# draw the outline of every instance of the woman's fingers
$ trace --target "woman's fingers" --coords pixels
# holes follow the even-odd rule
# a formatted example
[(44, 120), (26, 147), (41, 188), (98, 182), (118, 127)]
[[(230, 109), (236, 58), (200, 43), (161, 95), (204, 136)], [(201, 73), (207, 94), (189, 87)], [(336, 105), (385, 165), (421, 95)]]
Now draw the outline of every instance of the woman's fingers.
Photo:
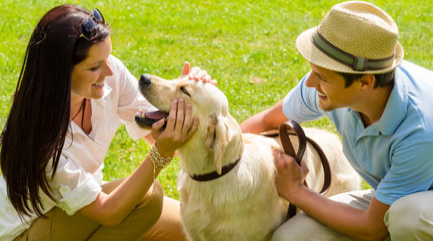
[(178, 148), (184, 145), (191, 137), (197, 129), (198, 127), (199, 120), (197, 116), (192, 117), (192, 105), (190, 104), (185, 105), (185, 101), (183, 99), (179, 99), (172, 102), (165, 130), (161, 131), (161, 129), (164, 123), (163, 121), (159, 121), (155, 123), (152, 127), (152, 135), (158, 144), (158, 149), (162, 149), (164, 153), (174, 152)]
[(188, 104), (186, 105), (185, 116), (182, 131), (182, 137), (188, 137), (188, 132), (191, 126), (192, 122), (193, 121), (191, 117), (192, 113), (192, 108), (191, 104)]
[(207, 71), (203, 70), (199, 72), (196, 76), (196, 80), (203, 80), (205, 82), (206, 79), (204, 78), (207, 76), (211, 77), (207, 74)]
[(194, 134), (198, 127), (199, 121), (199, 120), (198, 116), (194, 116), (193, 118), (193, 122), (191, 127), (188, 131), (187, 139), (192, 138), (190, 137)]
[(207, 76), (203, 77), (203, 82), (206, 83), (212, 83), (212, 80), (210, 75), (205, 75)]
[(177, 113), (175, 125), (174, 130), (174, 135), (176, 139), (175, 139), (176, 141), (181, 139), (182, 130), (184, 125), (184, 118), (185, 114), (184, 107), (184, 100), (179, 98), (177, 108)]
[[(213, 79), (211, 79), (207, 82), (214, 85), (217, 85), (217, 80)], [(210, 75), (209, 78), (211, 78)]]
[(188, 76), (189, 78), (195, 80), (199, 80), (199, 78), (197, 78), (197, 75), (200, 73), (201, 69), (197, 67), (195, 67), (191, 68), (191, 69)]
[(175, 123), (177, 118), (177, 110), (178, 100), (173, 100), (175, 101), (172, 101), (170, 109), (168, 118), (167, 119), (167, 123), (166, 130), (171, 131), (173, 131), (175, 127)]
[(184, 61), (184, 65), (181, 72), (181, 76), (183, 76), (188, 75), (188, 74), (190, 70), (190, 63), (186, 61), (185, 63)]
[(212, 77), (208, 74), (206, 70), (203, 70), (198, 67), (195, 67), (191, 68), (189, 62), (185, 62), (181, 72), (181, 76), (185, 76), (187, 75), (189, 79), (205, 83), (210, 83), (214, 85), (218, 84), (217, 83), (217, 81), (212, 79)]
[(155, 141), (159, 135), (160, 131), (160, 130), (164, 125), (165, 121), (166, 120), (162, 119), (158, 121), (152, 125), (151, 132), (151, 136), (152, 136)]

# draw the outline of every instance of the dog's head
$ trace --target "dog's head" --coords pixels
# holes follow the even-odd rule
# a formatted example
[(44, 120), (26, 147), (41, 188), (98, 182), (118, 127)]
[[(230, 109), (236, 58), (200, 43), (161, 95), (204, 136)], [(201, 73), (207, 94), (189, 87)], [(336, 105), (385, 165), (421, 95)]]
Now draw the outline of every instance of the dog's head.
[[(242, 134), (239, 125), (230, 114), (228, 108), (228, 101), (225, 95), (214, 85), (190, 80), (186, 77), (169, 81), (156, 76), (144, 74), (140, 76), (139, 84), (139, 88), (144, 97), (159, 110), (141, 114), (136, 116), (135, 120), (142, 128), (150, 128), (152, 124), (159, 120), (168, 116), (168, 112), (172, 101), (182, 98), (185, 102), (192, 105), (193, 116), (197, 115), (199, 118), (199, 123), (198, 130), (191, 139), (179, 151), (179, 155), (182, 159), (182, 150), (185, 150), (185, 156), (194, 152), (206, 151), (207, 155), (213, 158), (214, 165), (217, 172), (220, 173), (225, 159), (228, 163), (234, 158), (239, 158), (243, 150)], [(206, 168), (204, 164), (197, 169)]]

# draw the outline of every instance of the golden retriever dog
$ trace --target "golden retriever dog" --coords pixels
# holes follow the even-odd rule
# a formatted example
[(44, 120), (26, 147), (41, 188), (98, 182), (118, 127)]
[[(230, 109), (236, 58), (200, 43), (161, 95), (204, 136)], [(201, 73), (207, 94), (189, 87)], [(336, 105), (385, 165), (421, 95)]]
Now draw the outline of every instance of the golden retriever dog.
[[(139, 82), (139, 88), (146, 99), (159, 110), (138, 115), (135, 120), (141, 127), (148, 128), (156, 121), (167, 116), (172, 101), (181, 98), (192, 105), (193, 114), (199, 117), (198, 130), (186, 144), (177, 151), (181, 166), (177, 182), (181, 204), (181, 216), (185, 230), (190, 240), (197, 241), (239, 241), (268, 240), (276, 228), (283, 222), (287, 212), (288, 203), (279, 197), (274, 182), (276, 172), (271, 148), (279, 148), (279, 144), (274, 139), (252, 134), (242, 134), (240, 127), (234, 118), (230, 115), (228, 101), (225, 95), (214, 85), (181, 78), (170, 81), (151, 75), (143, 74)], [(324, 130), (305, 128), (306, 135), (315, 140), (322, 148), (328, 157), (333, 175), (332, 187), (328, 195), (359, 189), (360, 180), (345, 158), (342, 149), (340, 138)], [(318, 153), (308, 145), (303, 158), (310, 170), (306, 181), (310, 188), (319, 192), (323, 183), (323, 174)], [(293, 139), (295, 149), (297, 140)]]

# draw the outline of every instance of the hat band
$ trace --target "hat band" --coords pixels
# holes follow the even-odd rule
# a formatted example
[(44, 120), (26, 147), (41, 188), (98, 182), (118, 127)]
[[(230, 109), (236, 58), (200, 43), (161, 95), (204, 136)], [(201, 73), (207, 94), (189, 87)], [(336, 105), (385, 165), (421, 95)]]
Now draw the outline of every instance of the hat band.
[(394, 58), (394, 54), (387, 58), (381, 59), (368, 59), (360, 57), (355, 56), (340, 49), (332, 44), (328, 41), (316, 30), (312, 36), (313, 43), (319, 50), (335, 60), (350, 67), (355, 71), (378, 70), (385, 69), (393, 65)]

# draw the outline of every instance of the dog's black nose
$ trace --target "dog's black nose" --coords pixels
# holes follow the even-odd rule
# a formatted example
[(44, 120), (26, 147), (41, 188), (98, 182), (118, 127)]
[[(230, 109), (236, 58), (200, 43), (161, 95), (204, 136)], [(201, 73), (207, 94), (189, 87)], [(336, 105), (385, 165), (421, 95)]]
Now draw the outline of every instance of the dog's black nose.
[(140, 77), (139, 82), (139, 86), (142, 87), (147, 87), (151, 85), (151, 81), (150, 77), (146, 74), (142, 74)]

